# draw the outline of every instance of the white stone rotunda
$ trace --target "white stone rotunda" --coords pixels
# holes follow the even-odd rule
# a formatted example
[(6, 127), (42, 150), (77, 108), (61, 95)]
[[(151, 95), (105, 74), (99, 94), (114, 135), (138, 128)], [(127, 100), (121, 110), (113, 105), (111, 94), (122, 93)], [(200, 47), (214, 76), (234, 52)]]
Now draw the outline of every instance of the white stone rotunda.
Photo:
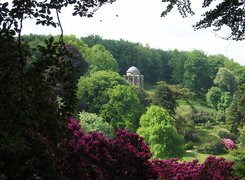
[(144, 88), (144, 76), (142, 75), (140, 75), (140, 71), (135, 67), (134, 66), (130, 67), (127, 71), (125, 76), (124, 74), (125, 79), (126, 79), (132, 84), (136, 86), (138, 86), (142, 88)]

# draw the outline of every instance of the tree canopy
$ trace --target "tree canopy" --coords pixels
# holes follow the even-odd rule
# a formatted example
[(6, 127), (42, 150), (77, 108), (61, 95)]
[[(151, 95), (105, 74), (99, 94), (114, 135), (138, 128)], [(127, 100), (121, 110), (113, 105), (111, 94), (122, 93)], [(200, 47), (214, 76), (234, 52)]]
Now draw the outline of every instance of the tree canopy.
[[(194, 25), (195, 30), (196, 29), (200, 29), (204, 28), (213, 27), (216, 31), (221, 29), (225, 26), (229, 28), (231, 32), (229, 36), (225, 38), (227, 39), (238, 40), (244, 40), (245, 38), (245, 15), (244, 0), (223, 0), (216, 5), (215, 8), (206, 11), (203, 15), (203, 19), (202, 19)], [(167, 2), (169, 3), (166, 8), (162, 13), (162, 16), (166, 16), (176, 5), (178, 9), (178, 10), (182, 16), (183, 17), (187, 17), (189, 15), (193, 15), (195, 14), (191, 6), (191, 4), (192, 0), (162, 0), (162, 2)], [(215, 2), (215, 0), (203, 0), (202, 7), (203, 8), (207, 8), (212, 6)]]
[(168, 111), (169, 113), (173, 115), (175, 113), (175, 109), (177, 105), (175, 97), (173, 92), (165, 82), (158, 82), (156, 86), (156, 92), (154, 94), (152, 98), (152, 103), (155, 105), (162, 107)]
[(195, 51), (188, 52), (188, 57), (184, 65), (184, 77), (183, 82), (184, 86), (194, 91), (199, 93), (206, 92), (211, 83), (211, 80), (208, 75), (208, 70), (207, 57), (204, 53), (200, 51), (194, 50)]
[(226, 92), (230, 92), (232, 94), (236, 91), (237, 85), (236, 79), (234, 74), (229, 70), (225, 68), (220, 68), (216, 75), (215, 79), (214, 80), (214, 84), (216, 85), (222, 90)]
[(109, 94), (107, 93), (108, 89), (109, 89), (119, 84), (128, 84), (126, 80), (117, 73), (116, 72), (108, 71), (98, 71), (86, 76), (84, 76), (79, 79), (78, 86), (77, 95), (78, 101), (77, 110), (79, 113), (82, 109), (83, 110), (87, 112), (99, 114), (100, 110), (101, 110), (101, 106), (107, 103), (109, 98)]
[(101, 45), (99, 44), (95, 44), (90, 50), (89, 48), (89, 53), (87, 53), (86, 60), (89, 64), (91, 69), (91, 71), (101, 71), (103, 70), (116, 71), (117, 73), (118, 69), (118, 64), (116, 59), (114, 59), (113, 55)]
[(101, 116), (115, 128), (113, 129), (124, 128), (128, 130), (128, 131), (135, 132), (139, 126), (139, 119), (143, 112), (143, 107), (140, 103), (140, 101), (136, 93), (132, 87), (127, 85), (122, 85), (118, 84), (107, 91), (108, 97), (108, 103), (102, 105), (100, 113)]
[(242, 128), (245, 124), (245, 105), (244, 107), (245, 101), (245, 84), (242, 85), (238, 87), (238, 91), (235, 93), (234, 98), (231, 104), (227, 110), (226, 119), (227, 124), (230, 125), (232, 133), (233, 132), (238, 132), (238, 128)]

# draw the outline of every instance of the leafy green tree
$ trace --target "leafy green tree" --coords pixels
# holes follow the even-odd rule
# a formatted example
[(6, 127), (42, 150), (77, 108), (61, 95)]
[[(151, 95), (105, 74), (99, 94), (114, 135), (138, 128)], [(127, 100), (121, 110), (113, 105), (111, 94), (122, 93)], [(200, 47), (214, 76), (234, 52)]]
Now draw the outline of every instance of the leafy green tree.
[(182, 85), (169, 85), (169, 87), (173, 93), (175, 98), (178, 99), (190, 99), (194, 98), (196, 94), (189, 89), (187, 88), (182, 87)]
[(77, 93), (78, 101), (77, 110), (78, 112), (82, 110), (87, 111), (85, 112), (95, 113), (102, 117), (105, 121), (112, 125), (114, 129), (121, 128), (125, 128), (130, 131), (134, 131), (135, 132), (138, 126), (140, 116), (143, 112), (143, 107), (140, 103), (139, 98), (134, 88), (130, 86), (126, 80), (117, 73), (116, 72), (100, 71), (96, 72), (80, 78), (78, 85), (78, 89)]
[(244, 107), (245, 101), (245, 84), (239, 86), (237, 92), (236, 92), (232, 102), (230, 106), (228, 107), (226, 115), (226, 122), (231, 128), (231, 132), (236, 133), (238, 132), (238, 128), (242, 128), (245, 124), (245, 105)]
[(188, 52), (187, 55), (187, 60), (185, 61), (184, 70), (184, 86), (192, 90), (197, 93), (201, 94), (206, 92), (208, 90), (211, 85), (211, 80), (208, 75), (208, 70), (207, 57), (204, 53), (200, 51), (194, 50), (195, 51)]
[(77, 112), (84, 111), (99, 114), (103, 105), (108, 103), (110, 95), (107, 92), (109, 89), (119, 84), (127, 85), (128, 83), (124, 78), (117, 73), (116, 72), (108, 71), (98, 71), (85, 76), (80, 78), (78, 84), (77, 97), (78, 101), (77, 106), (76, 108)]
[(206, 95), (206, 100), (208, 104), (212, 106), (215, 110), (218, 110), (218, 105), (221, 99), (222, 93), (221, 89), (217, 87), (211, 87), (213, 88), (209, 89)]
[(89, 64), (90, 65), (91, 71), (100, 71), (104, 70), (115, 71), (117, 72), (118, 70), (118, 64), (116, 60), (117, 59), (114, 59), (113, 55), (101, 45), (97, 44), (98, 45), (94, 45), (89, 51), (89, 53), (87, 53), (86, 60)]
[[(245, 38), (245, 32), (244, 15), (245, 11), (244, 6), (244, 1), (242, 0), (237, 0), (233, 1), (229, 0), (220, 1), (217, 6), (213, 6), (213, 4), (215, 0), (203, 0), (202, 8), (212, 7), (212, 6), (216, 8), (214, 8), (206, 11), (203, 15), (203, 19), (196, 23), (195, 28), (196, 29), (200, 29), (204, 28), (213, 27), (216, 31), (222, 29), (225, 25), (225, 27), (229, 27), (231, 32), (229, 36), (225, 39), (242, 40)], [(176, 5), (178, 9), (178, 10), (183, 17), (185, 17), (189, 15), (187, 14), (193, 15), (195, 14), (191, 8), (191, 4), (192, 0), (180, 0), (176, 1), (168, 0), (164, 0), (161, 2), (169, 2), (169, 3), (166, 8), (167, 9), (163, 11), (162, 16), (166, 16)]]
[(231, 71), (227, 69), (222, 67), (223, 68), (220, 68), (214, 80), (214, 84), (219, 87), (222, 91), (226, 92), (230, 92), (232, 94), (236, 91), (237, 85), (236, 79), (234, 75)]
[[(135, 55), (138, 62), (139, 67), (141, 70), (142, 68), (141, 73), (144, 74), (145, 80), (152, 82), (155, 82), (160, 80), (161, 76), (162, 64), (162, 59), (161, 61), (162, 55), (158, 52), (161, 52), (154, 49), (150, 49), (149, 47), (145, 47), (141, 45), (137, 45), (136, 47), (137, 51), (137, 54)], [(141, 65), (141, 69), (140, 67)]]
[(101, 109), (99, 113), (104, 119), (112, 125), (115, 130), (118, 128), (126, 128), (128, 131), (135, 132), (139, 125), (139, 119), (143, 112), (143, 107), (140, 103), (139, 99), (137, 95), (132, 87), (127, 85), (122, 85), (118, 84), (107, 91), (108, 96), (109, 98), (107, 103), (103, 105), (102, 105)]
[(102, 132), (105, 136), (110, 137), (112, 136), (112, 131), (113, 129), (111, 125), (105, 121), (100, 117), (97, 115), (93, 113), (89, 113), (84, 111), (78, 114), (78, 118), (79, 122), (80, 123), (83, 130), (87, 133), (91, 131), (98, 131)]
[(179, 133), (184, 134), (188, 131), (193, 131), (195, 126), (194, 119), (195, 113), (196, 113), (194, 109), (189, 105), (185, 105), (183, 104), (179, 106), (176, 109), (175, 122), (175, 126)]
[(208, 61), (208, 67), (209, 77), (213, 80), (215, 77), (219, 69), (220, 68), (224, 66), (224, 63), (227, 59), (229, 62), (229, 59), (223, 55), (219, 54), (220, 55), (212, 55), (208, 56), (207, 63)]
[(222, 92), (221, 98), (220, 99), (218, 103), (218, 110), (220, 110), (224, 112), (225, 112), (226, 108), (228, 108), (232, 101), (232, 97), (230, 93), (231, 92)]
[(243, 66), (241, 67), (234, 72), (238, 80), (238, 85), (240, 85), (245, 84), (245, 67)]
[(152, 104), (162, 107), (167, 110), (170, 114), (174, 114), (177, 104), (175, 99), (174, 94), (172, 91), (165, 82), (158, 82), (156, 88), (156, 90), (152, 98)]
[(138, 86), (133, 86), (134, 90), (138, 97), (140, 101), (140, 104), (143, 105), (144, 108), (148, 107), (150, 104), (150, 97), (149, 95), (145, 90)]
[[(67, 35), (62, 38), (64, 38), (64, 42), (67, 44), (69, 44), (74, 46), (79, 49), (79, 50), (83, 57), (84, 58), (86, 57), (89, 50), (88, 45), (81, 39), (83, 38), (78, 38), (74, 35)], [(56, 38), (58, 38), (57, 36)]]
[(239, 63), (235, 62), (232, 60), (226, 60), (224, 63), (224, 67), (231, 71), (236, 77), (239, 85), (241, 85), (245, 83), (245, 66), (240, 65)]
[[(245, 125), (244, 125), (240, 128), (239, 129), (239, 138), (238, 136), (239, 147), (244, 148), (245, 148)], [(245, 158), (245, 153), (244, 156)]]
[(183, 156), (184, 152), (184, 140), (182, 136), (178, 134), (174, 126), (174, 122), (173, 119), (166, 110), (160, 107), (154, 106), (150, 106), (152, 107), (149, 107), (146, 113), (141, 116), (140, 121), (140, 127), (137, 131), (140, 135), (144, 137), (145, 139), (149, 144), (151, 149), (151, 151), (155, 157), (162, 158), (171, 158), (175, 157), (179, 158)]
[(169, 65), (171, 69), (171, 83), (176, 84), (181, 84), (183, 83), (184, 71), (184, 65), (187, 58), (186, 53), (182, 52), (179, 52), (179, 51), (175, 49), (170, 54), (170, 58), (168, 62)]

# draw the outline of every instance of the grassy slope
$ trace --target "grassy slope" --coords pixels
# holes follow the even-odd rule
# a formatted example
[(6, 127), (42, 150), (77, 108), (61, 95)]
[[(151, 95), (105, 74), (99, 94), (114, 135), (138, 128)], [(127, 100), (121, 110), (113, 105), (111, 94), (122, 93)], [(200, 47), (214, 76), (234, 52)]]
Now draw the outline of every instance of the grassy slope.
[(144, 90), (148, 93), (153, 93), (155, 90), (155, 84), (149, 83), (150, 82), (145, 82), (144, 85)]

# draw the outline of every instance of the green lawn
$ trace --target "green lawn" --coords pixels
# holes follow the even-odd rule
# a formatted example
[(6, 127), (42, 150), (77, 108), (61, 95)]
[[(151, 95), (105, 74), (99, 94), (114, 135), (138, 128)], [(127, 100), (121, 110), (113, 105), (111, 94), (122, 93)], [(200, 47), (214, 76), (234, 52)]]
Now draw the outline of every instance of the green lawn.
[(153, 83), (145, 82), (144, 85), (144, 90), (149, 93), (153, 93), (155, 90), (155, 84)]
[[(198, 161), (202, 163), (203, 163), (208, 156), (213, 156), (210, 154), (204, 154), (196, 152), (196, 150), (190, 150), (192, 151), (187, 151), (184, 156), (182, 160), (181, 158), (181, 161), (192, 161), (196, 159), (200, 160)], [(217, 155), (215, 156), (220, 157), (222, 157), (228, 160), (233, 161), (237, 159), (236, 157), (228, 153), (227, 154)]]

